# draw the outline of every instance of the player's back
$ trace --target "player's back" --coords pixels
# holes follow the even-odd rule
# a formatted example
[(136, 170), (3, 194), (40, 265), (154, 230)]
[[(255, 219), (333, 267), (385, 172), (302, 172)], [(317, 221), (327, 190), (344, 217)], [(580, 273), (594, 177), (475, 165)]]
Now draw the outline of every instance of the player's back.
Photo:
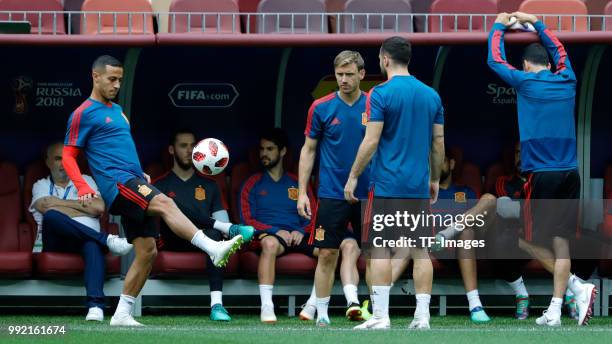
[(432, 127), (434, 123), (443, 124), (443, 110), (439, 96), (434, 90), (412, 76), (395, 76), (388, 81), (375, 87), (370, 93), (366, 107), (371, 122), (384, 121), (384, 125), (379, 143), (378, 150), (373, 159), (371, 167), (371, 179), (375, 189), (374, 195), (382, 197), (405, 198), (429, 198), (429, 158), (432, 139)]

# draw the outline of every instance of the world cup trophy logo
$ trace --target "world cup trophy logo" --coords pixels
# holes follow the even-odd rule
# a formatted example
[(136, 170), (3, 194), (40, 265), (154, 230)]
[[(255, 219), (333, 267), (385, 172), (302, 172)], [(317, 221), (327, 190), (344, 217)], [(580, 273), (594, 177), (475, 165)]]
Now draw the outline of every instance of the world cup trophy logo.
[(17, 114), (24, 114), (28, 111), (27, 94), (32, 90), (33, 86), (33, 82), (31, 78), (26, 76), (20, 76), (13, 79), (12, 86), (15, 93), (15, 103), (13, 111)]

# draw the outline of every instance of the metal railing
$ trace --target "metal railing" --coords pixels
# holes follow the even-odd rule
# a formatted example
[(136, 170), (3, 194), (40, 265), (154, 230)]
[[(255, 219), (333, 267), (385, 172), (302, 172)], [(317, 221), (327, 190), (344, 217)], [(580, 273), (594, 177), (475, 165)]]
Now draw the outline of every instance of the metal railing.
[[(75, 34), (79, 33), (100, 34), (153, 34), (153, 24), (157, 22), (158, 32), (180, 33), (271, 33), (275, 32), (288, 33), (332, 33), (337, 34), (350, 33), (411, 32), (480, 32), (489, 30), (495, 20), (496, 14), (414, 13), (237, 13), (215, 12), (161, 12), (47, 11), (0, 11), (0, 21), (6, 22), (29, 21), (33, 27), (32, 34)], [(584, 32), (612, 30), (612, 15), (582, 15), (547, 14), (538, 16), (554, 31)]]

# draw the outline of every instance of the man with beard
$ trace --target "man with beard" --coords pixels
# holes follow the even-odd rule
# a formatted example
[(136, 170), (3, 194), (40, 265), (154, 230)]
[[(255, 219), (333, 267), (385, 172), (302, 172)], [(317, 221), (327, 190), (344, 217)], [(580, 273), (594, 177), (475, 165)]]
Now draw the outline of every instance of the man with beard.
[[(315, 275), (317, 326), (329, 326), (328, 308), (339, 254), (343, 250), (343, 261), (347, 258), (346, 254), (354, 252), (350, 260), (356, 262), (360, 253), (359, 244), (361, 240), (361, 208), (358, 199), (366, 199), (369, 180), (367, 170), (361, 175), (356, 191), (357, 200), (348, 202), (344, 199), (343, 186), (348, 177), (350, 169), (359, 145), (365, 134), (366, 95), (360, 88), (360, 81), (365, 77), (364, 60), (358, 52), (346, 50), (338, 54), (334, 60), (334, 71), (339, 90), (314, 101), (309, 109), (305, 131), (305, 141), (301, 151), (299, 169), (299, 197), (297, 206), (299, 214), (310, 220), (314, 213), (310, 207), (306, 193), (318, 148), (319, 152), (319, 185), (318, 194), (319, 200), (314, 231), (309, 241), (319, 248), (318, 262)], [(347, 318), (354, 321), (360, 321), (367, 317), (367, 304), (360, 308), (357, 293), (359, 277), (356, 265), (341, 265), (344, 286), (344, 291), (347, 296)]]
[[(97, 198), (89, 204), (84, 205), (77, 200), (78, 196), (76, 188), (67, 175), (62, 165), (62, 156), (63, 144), (59, 142), (51, 145), (47, 148), (45, 162), (50, 172), (49, 176), (39, 180), (32, 187), (32, 201), (29, 209), (38, 225), (34, 249), (35, 252), (40, 252), (41, 247), (43, 252), (63, 252), (78, 253), (82, 255), (84, 262), (84, 274), (86, 294), (86, 304), (89, 310), (85, 320), (92, 321), (103, 321), (105, 304), (103, 291), (105, 272), (105, 265), (104, 252), (108, 250), (115, 255), (125, 255), (132, 249), (132, 245), (127, 243), (126, 239), (114, 235), (101, 232), (99, 218), (104, 211), (104, 202), (101, 198)], [(97, 193), (97, 186), (90, 176), (84, 175), (83, 177)]]
[[(261, 321), (267, 323), (273, 323), (277, 321), (272, 300), (276, 258), (290, 252), (297, 252), (313, 256), (314, 247), (309, 245), (307, 236), (312, 229), (312, 220), (308, 220), (299, 216), (296, 210), (296, 204), (298, 196), (297, 177), (290, 173), (284, 171), (282, 162), (287, 152), (288, 139), (286, 133), (279, 128), (275, 128), (264, 133), (261, 137), (259, 147), (259, 156), (264, 171), (251, 176), (244, 182), (240, 194), (240, 213), (241, 219), (245, 224), (254, 226), (256, 230), (255, 237), (262, 248), (258, 268), (258, 275), (261, 303)], [(314, 200), (312, 193), (308, 190), (308, 198), (310, 206), (314, 207)]]
[[(218, 242), (209, 238), (180, 211), (173, 200), (162, 193), (150, 183), (150, 177), (143, 172), (132, 136), (129, 121), (121, 107), (112, 101), (118, 95), (123, 77), (123, 65), (115, 58), (104, 54), (94, 61), (91, 71), (93, 89), (89, 98), (72, 113), (68, 120), (62, 163), (66, 172), (78, 191), (78, 199), (84, 205), (92, 204), (97, 198), (102, 197), (111, 214), (120, 216), (127, 240), (134, 245), (135, 258), (126, 275), (122, 292), (116, 311), (110, 322), (110, 326), (142, 326), (132, 315), (135, 301), (148, 277), (157, 253), (155, 240), (159, 234), (156, 224), (156, 217), (160, 216), (178, 236), (204, 251), (211, 257), (215, 266), (224, 266), (243, 241), (243, 236), (237, 235), (228, 241)], [(85, 154), (94, 178), (100, 190), (99, 195), (83, 177), (76, 161), (82, 150)], [(228, 232), (233, 224), (205, 218), (204, 228), (213, 228)]]
[[(230, 222), (225, 203), (219, 188), (214, 180), (196, 173), (192, 165), (192, 158), (193, 149), (196, 143), (195, 134), (189, 130), (180, 130), (173, 133), (168, 150), (173, 159), (173, 165), (172, 170), (157, 179), (154, 184), (159, 190), (173, 199), (181, 211), (198, 227), (203, 229), (205, 235), (215, 241), (222, 241), (224, 236), (234, 237), (240, 234), (246, 243), (252, 239), (254, 229), (249, 226), (234, 226), (227, 232), (205, 227), (205, 219), (210, 218), (224, 222)], [(214, 266), (211, 258), (207, 255), (206, 267), (208, 276), (211, 300), (211, 308), (210, 319), (214, 321), (231, 321), (230, 317), (222, 302), (223, 268)], [(200, 252), (200, 250), (176, 235), (163, 220), (160, 229), (160, 237), (157, 244), (158, 249), (162, 250), (184, 252)]]

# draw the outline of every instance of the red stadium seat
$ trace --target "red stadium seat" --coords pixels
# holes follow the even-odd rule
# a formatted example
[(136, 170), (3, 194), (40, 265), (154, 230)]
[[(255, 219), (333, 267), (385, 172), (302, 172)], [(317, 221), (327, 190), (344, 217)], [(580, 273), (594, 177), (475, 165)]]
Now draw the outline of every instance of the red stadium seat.
[[(240, 13), (256, 13), (260, 0), (238, 0), (238, 4)], [(244, 28), (244, 32), (255, 33), (257, 30), (257, 24), (255, 16), (250, 16), (250, 20), (246, 15), (242, 15), (242, 27)]]
[[(409, 0), (387, 0), (381, 1), (359, 0), (349, 0), (345, 6), (344, 13), (370, 13), (370, 15), (345, 15), (341, 17), (341, 23), (340, 28), (343, 33), (358, 33), (371, 32), (375, 33), (386, 32), (413, 32), (413, 21), (411, 17), (406, 15), (413, 13), (411, 4)], [(375, 14), (375, 13), (394, 14), (385, 16)], [(404, 15), (397, 18), (395, 14)]]
[[(11, 13), (10, 17), (10, 21), (28, 21), (31, 25), (31, 33), (36, 34), (65, 34), (66, 32), (64, 21), (63, 7), (59, 0), (0, 0), (0, 11), (52, 11), (58, 13), (45, 13), (37, 14), (33, 13), (24, 15), (23, 13)], [(9, 20), (9, 13), (1, 13), (0, 20), (5, 21)]]
[(612, 239), (612, 165), (606, 167), (604, 179), (604, 189), (603, 193), (604, 205), (604, 221), (602, 229), (605, 236)]
[[(411, 0), (412, 11), (415, 13), (422, 13), (427, 14), (430, 12), (432, 0)], [(415, 25), (416, 31), (421, 32), (426, 32), (426, 22), (427, 20), (425, 16), (415, 16)]]
[(32, 238), (29, 226), (25, 224), (20, 224), (21, 210), (20, 193), (18, 171), (14, 164), (6, 162), (0, 162), (0, 199), (0, 277), (5, 278), (20, 278), (30, 276), (32, 271)]
[[(173, 33), (183, 33), (187, 32), (200, 33), (241, 33), (240, 28), (240, 19), (238, 15), (239, 11), (237, 0), (173, 0), (170, 6), (170, 12), (186, 12), (186, 13), (170, 15), (168, 27), (168, 32)], [(203, 20), (202, 15), (189, 15), (188, 12), (198, 12), (235, 13), (235, 16), (227, 15), (220, 16), (214, 15), (206, 15)]]
[[(538, 14), (540, 19), (543, 19), (544, 23), (552, 30), (557, 31), (588, 31), (586, 14), (588, 14), (585, 4), (579, 0), (525, 0), (520, 6), (519, 11), (529, 13)], [(542, 16), (540, 15), (553, 14), (548, 16)], [(571, 15), (582, 15), (575, 17)]]
[(482, 181), (480, 169), (479, 167), (471, 163), (463, 161), (463, 150), (459, 147), (450, 147), (448, 154), (449, 158), (455, 159), (455, 167), (453, 175), (454, 183), (461, 185), (467, 185), (475, 191), (479, 198), (482, 194)]
[(149, 0), (86, 0), (81, 7), (82, 11), (97, 12), (119, 12), (116, 14), (101, 14), (97, 13), (85, 14), (81, 17), (82, 33), (87, 34), (154, 34), (153, 27), (152, 7)]
[(252, 174), (256, 171), (256, 168), (248, 163), (243, 162), (235, 165), (232, 167), (230, 181), (231, 182), (230, 193), (231, 212), (233, 223), (240, 223), (239, 205), (240, 199), (240, 192), (243, 182)]
[[(612, 16), (612, 1), (610, 1), (607, 5), (604, 10), (604, 14), (610, 16)], [(605, 30), (608, 31), (612, 31), (612, 18), (606, 18), (605, 23)]]
[[(492, 26), (496, 18), (497, 8), (497, 4), (496, 0), (437, 0), (432, 3), (430, 13), (433, 14), (429, 18), (428, 32), (453, 32), (458, 31), (462, 32), (471, 31), (488, 31)], [(469, 14), (492, 14), (489, 16), (474, 16), (470, 18)], [(457, 14), (446, 16), (435, 16), (435, 14)]]
[[(313, 277), (315, 269), (317, 264), (317, 260), (301, 253), (289, 253), (276, 259), (276, 272), (277, 276), (306, 277)], [(257, 275), (259, 256), (258, 254), (252, 251), (246, 251), (241, 253), (240, 254), (240, 269), (243, 275), (252, 277)]]
[[(324, 0), (261, 0), (256, 11), (260, 14), (257, 17), (257, 33), (328, 33), (328, 25), (326, 16), (320, 14), (325, 12), (325, 5)], [(301, 13), (303, 14), (291, 15), (287, 14), (278, 16), (273, 14), (265, 16), (261, 15), (267, 13)], [(303, 13), (314, 13), (308, 16)]]
[[(160, 250), (157, 256), (152, 271), (151, 276), (157, 278), (173, 277), (182, 276), (205, 275), (207, 261), (204, 253), (192, 252), (176, 252)], [(236, 254), (230, 258), (226, 267), (225, 268), (225, 275), (234, 275), (238, 274), (239, 258)]]
[[(589, 15), (604, 15), (606, 6), (611, 0), (583, 0), (587, 8)], [(602, 30), (602, 18), (592, 18), (590, 22), (591, 26), (591, 30)], [(606, 23), (606, 27), (607, 25), (609, 23)]]
[(505, 12), (510, 13), (518, 11), (519, 8), (521, 4), (524, 0), (497, 0), (498, 8), (498, 12)]

